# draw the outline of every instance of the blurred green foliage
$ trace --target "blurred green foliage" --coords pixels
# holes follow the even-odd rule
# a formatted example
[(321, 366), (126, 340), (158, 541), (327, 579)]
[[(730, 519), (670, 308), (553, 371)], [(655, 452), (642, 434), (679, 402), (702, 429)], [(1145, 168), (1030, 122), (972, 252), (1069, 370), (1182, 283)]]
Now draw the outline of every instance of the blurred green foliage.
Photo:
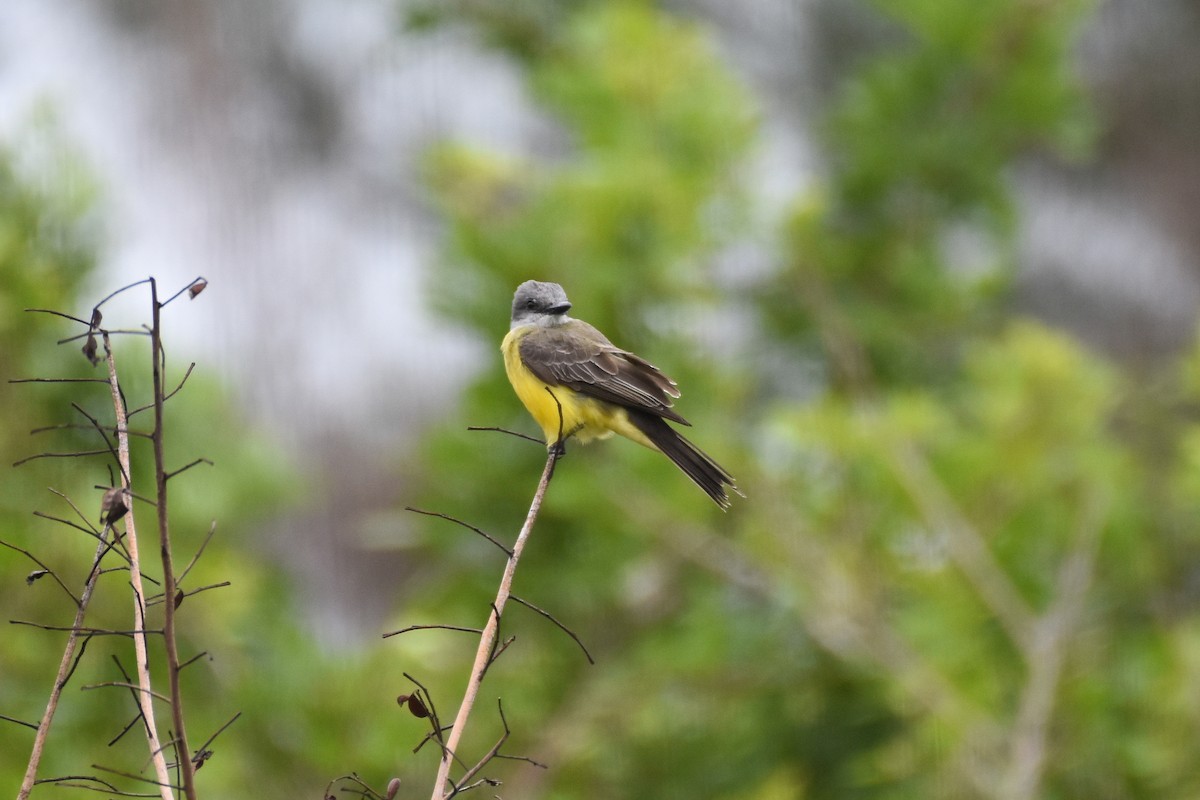
[[(759, 111), (706, 30), (646, 3), (530, 0), (501, 5), (459, 0), (413, 7), (413, 25), (465, 24), (521, 67), (529, 94), (560, 128), (562, 150), (516, 157), (449, 142), (428, 154), (426, 181), (447, 226), (446, 257), (427, 290), (445, 312), (498, 349), (514, 287), (527, 277), (564, 283), (579, 315), (678, 379), (691, 437), (734, 473), (749, 497), (724, 515), (662, 457), (624, 441), (568, 448), (517, 576), (515, 594), (546, 609), (583, 638), (597, 665), (539, 615), (509, 606), (501, 633), (518, 637), (490, 671), (461, 753), (467, 762), (501, 732), (492, 699), (501, 695), (513, 735), (504, 750), (551, 764), (494, 763), (506, 798), (1190, 798), (1200, 793), (1193, 734), (1200, 724), (1196, 514), (1200, 509), (1200, 344), (1177, 361), (1132, 369), (1011, 308), (1014, 220), (1009, 171), (1024, 156), (1080, 158), (1093, 126), (1068, 71), (1068, 52), (1086, 5), (1038, 0), (902, 0), (874, 5), (894, 33), (844, 78), (821, 130), (827, 173), (786, 209), (760, 209), (750, 167)], [(284, 577), (246, 551), (238, 533), (296, 495), (277, 453), (229, 419), (220, 389), (197, 375), (172, 405), (171, 460), (210, 455), (220, 467), (195, 469), (172, 494), (179, 553), (190, 554), (216, 517), (222, 523), (194, 581), (234, 583), (182, 607), (186, 650), (213, 654), (188, 670), (192, 738), (197, 744), (236, 710), (244, 712), (198, 777), (205, 797), (309, 797), (330, 779), (354, 769), (377, 788), (399, 773), (405, 797), (428, 793), (438, 753), (408, 754), (427, 728), (392, 705), (409, 671), (429, 688), (444, 719), (452, 718), (475, 648), (469, 635), (423, 630), (350, 654), (329, 652), (296, 625)], [(87, 308), (79, 293), (97, 252), (83, 178), (30, 181), (10, 153), (0, 155), (0, 363), (6, 376), (95, 374), (73, 347), (48, 348), (67, 323), (21, 316), (22, 307)], [(400, 470), (412, 504), (451, 514), (506, 538), (522, 521), (545, 454), (540, 446), (495, 433), (464, 432), (467, 423), (535, 430), (504, 379), (498, 353), (447, 423)], [(443, 521), (413, 517), (412, 570), (394, 624), (483, 624), (503, 563), (493, 546)], [(68, 512), (43, 486), (61, 488), (89, 514), (107, 477), (100, 463), (67, 460), (14, 470), (2, 485), (5, 534), (81, 580), (89, 548), (29, 511)], [(144, 761), (136, 736), (109, 753), (103, 736), (129, 717), (125, 698), (98, 692), (64, 701), (42, 774), (71, 773), (92, 762)], [(0, 652), (0, 714), (38, 718), (62, 639), (25, 629), (10, 631)], [(3, 385), (10, 461), (41, 448), (27, 430), (69, 418), (77, 389)], [(0, 604), (9, 618), (66, 621), (71, 608), (47, 581), (23, 585), (29, 563), (0, 549)], [(4, 725), (0, 783), (16, 785), (28, 754), (23, 728)], [(775, 255), (771, 271), (732, 276), (730, 247), (750, 240)], [(109, 655), (121, 643), (97, 641), (71, 686), (114, 678)], [(127, 601), (115, 577), (97, 602), (95, 622), (124, 626)], [(121, 342), (130, 396), (145, 395), (144, 343)], [(92, 446), (88, 432), (57, 431), (48, 450)], [(101, 396), (85, 403), (104, 420)]]
[[(519, 640), (488, 675), (515, 726), (512, 749), (553, 763), (550, 773), (515, 766), (505, 780), (513, 796), (789, 798), (902, 797), (1192, 797), (1200, 787), (1189, 736), (1200, 713), (1183, 677), (1196, 663), (1196, 502), (1195, 356), (1134, 374), (1062, 333), (1014, 314), (1007, 292), (1015, 262), (1011, 166), (1022, 157), (1084, 158), (1093, 125), (1069, 70), (1069, 53), (1085, 2), (944, 2), (878, 3), (895, 34), (843, 80), (822, 129), (829, 171), (784, 214), (760, 214), (746, 176), (757, 112), (703, 31), (643, 3), (521, 4), (509, 14), (466, 3), (443, 5), (444, 19), (468, 22), (524, 67), (529, 90), (572, 143), (569, 154), (517, 158), (450, 143), (432, 153), (428, 178), (449, 225), (448, 257), (430, 290), (453, 316), (499, 344), (514, 286), (529, 277), (563, 283), (581, 316), (674, 375), (685, 392), (678, 409), (696, 424), (693, 438), (737, 474), (750, 499), (723, 516), (659, 456), (623, 442), (567, 449), (514, 590), (552, 611), (586, 640), (600, 663), (589, 668), (554, 630), (511, 610), (504, 624)], [(499, 360), (468, 392), (453, 426), (434, 435), (420, 460), (421, 503), (500, 532), (518, 527), (543, 457), (540, 448), (495, 434), (461, 432), (467, 422), (533, 429), (505, 381)], [(428, 544), (442, 566), (411, 598), (403, 616), (481, 624), (500, 564), (485, 544), (429, 522)], [(721, 250), (744, 239), (778, 243), (778, 269), (751, 281), (714, 270)], [(454, 673), (397, 643), (443, 704), (458, 702), (468, 657)], [(467, 736), (482, 750), (488, 733)]]

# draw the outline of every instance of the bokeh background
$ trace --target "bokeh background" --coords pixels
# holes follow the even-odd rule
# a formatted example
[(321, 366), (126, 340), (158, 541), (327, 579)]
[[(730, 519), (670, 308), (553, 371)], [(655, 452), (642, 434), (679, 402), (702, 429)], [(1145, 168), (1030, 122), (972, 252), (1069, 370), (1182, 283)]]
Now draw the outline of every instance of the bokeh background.
[[(404, 513), (406, 504), (454, 515), (510, 540), (521, 523), (544, 456), (539, 446), (467, 425), (535, 430), (504, 381), (497, 351), (516, 284), (530, 277), (564, 283), (578, 313), (677, 378), (694, 439), (735, 474), (748, 497), (724, 515), (661, 457), (623, 441), (572, 449), (559, 469), (515, 589), (571, 627), (597, 659), (590, 667), (572, 641), (534, 614), (512, 609), (503, 625), (517, 640), (491, 671), (465, 747), (481, 755), (501, 729), (491, 704), (502, 696), (513, 733), (505, 751), (547, 763), (497, 762), (488, 770), (508, 798), (1192, 798), (1200, 795), (1200, 360), (1195, 329), (1200, 273), (1200, 7), (1196, 0), (863, 0), (392, 2), (381, 0), (6, 0), (0, 7), (0, 444), (0, 538), (33, 551), (77, 584), (86, 573), (90, 540), (33, 514), (69, 515), (58, 489), (91, 513), (110, 472), (101, 459), (11, 463), (36, 452), (96, 447), (86, 431), (28, 431), (73, 420), (72, 400), (107, 420), (105, 389), (7, 383), (12, 378), (94, 374), (75, 346), (54, 345), (77, 328), (21, 309), (53, 307), (81, 316), (114, 287), (154, 274), (170, 292), (203, 274), (209, 290), (164, 315), (171, 375), (196, 360), (196, 373), (168, 408), (170, 458), (214, 460), (172, 483), (173, 527), (185, 559), (217, 519), (217, 534), (190, 581), (233, 583), (180, 606), (185, 655), (208, 652), (185, 677), (193, 742), (241, 711), (198, 776), (203, 797), (317, 797), (331, 779), (354, 771), (375, 788), (400, 775), (403, 798), (429, 794), (437, 752), (410, 753), (426, 728), (394, 703), (415, 675), (451, 717), (475, 649), (470, 636), (439, 630), (380, 637), (410, 624), (482, 625), (503, 564), (488, 543), (445, 522)], [(143, 768), (144, 742), (107, 743), (132, 716), (127, 695), (78, 687), (119, 677), (109, 656), (132, 659), (120, 641), (94, 640), (65, 694), (41, 775)], [(0, 652), (0, 715), (37, 721), (61, 653), (62, 635), (5, 624)], [(17, 552), (0, 550), (0, 618), (69, 624), (71, 604)], [(0, 785), (18, 785), (33, 733), (0, 719)], [(116, 573), (100, 584), (92, 622), (127, 628), (128, 592)], [(149, 319), (144, 293), (106, 306), (105, 323), (133, 328)], [(146, 393), (145, 344), (121, 342), (129, 394)]]

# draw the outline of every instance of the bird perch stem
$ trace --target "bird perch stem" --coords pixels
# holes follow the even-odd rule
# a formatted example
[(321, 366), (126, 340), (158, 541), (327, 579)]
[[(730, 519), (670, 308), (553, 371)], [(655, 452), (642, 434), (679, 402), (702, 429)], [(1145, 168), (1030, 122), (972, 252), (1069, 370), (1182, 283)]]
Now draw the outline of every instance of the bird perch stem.
[(464, 696), (443, 749), (432, 800), (444, 800), (457, 792), (453, 786), (448, 787), (450, 770), (460, 741), (484, 676), (490, 663), (499, 627), (499, 620), (510, 594), (515, 571), (527, 540), (535, 522), (560, 453), (556, 448), (550, 448), (541, 478), (522, 528), (517, 538), (508, 561), (487, 623), (481, 636), (474, 664)]

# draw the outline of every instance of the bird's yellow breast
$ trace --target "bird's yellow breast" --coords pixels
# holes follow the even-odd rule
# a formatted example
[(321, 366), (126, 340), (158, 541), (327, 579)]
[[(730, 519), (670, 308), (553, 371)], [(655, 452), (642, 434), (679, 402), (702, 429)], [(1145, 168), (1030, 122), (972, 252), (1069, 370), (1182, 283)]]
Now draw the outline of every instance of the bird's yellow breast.
[(547, 443), (553, 443), (559, 440), (573, 435), (582, 442), (609, 437), (615, 432), (651, 447), (645, 437), (630, 424), (624, 408), (580, 393), (565, 386), (551, 386), (540, 379), (524, 365), (519, 352), (521, 339), (538, 331), (537, 326), (529, 325), (510, 330), (501, 345), (507, 376), (517, 395), (544, 433)]

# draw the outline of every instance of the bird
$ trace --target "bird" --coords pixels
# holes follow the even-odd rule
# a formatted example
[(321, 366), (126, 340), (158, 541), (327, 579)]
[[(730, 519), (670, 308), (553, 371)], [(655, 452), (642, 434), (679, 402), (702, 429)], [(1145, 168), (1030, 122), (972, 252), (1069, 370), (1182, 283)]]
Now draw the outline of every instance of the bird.
[(673, 401), (681, 396), (677, 384), (656, 367), (637, 355), (614, 345), (604, 334), (587, 322), (567, 316), (572, 306), (561, 284), (529, 280), (519, 285), (513, 297), (510, 328), (501, 345), (507, 377), (519, 399), (542, 429), (549, 449), (563, 455), (567, 439), (572, 437), (582, 443), (609, 438), (615, 433), (665, 455), (725, 511), (731, 506), (728, 489), (744, 497), (729, 472), (667, 423), (691, 426), (673, 407)]

